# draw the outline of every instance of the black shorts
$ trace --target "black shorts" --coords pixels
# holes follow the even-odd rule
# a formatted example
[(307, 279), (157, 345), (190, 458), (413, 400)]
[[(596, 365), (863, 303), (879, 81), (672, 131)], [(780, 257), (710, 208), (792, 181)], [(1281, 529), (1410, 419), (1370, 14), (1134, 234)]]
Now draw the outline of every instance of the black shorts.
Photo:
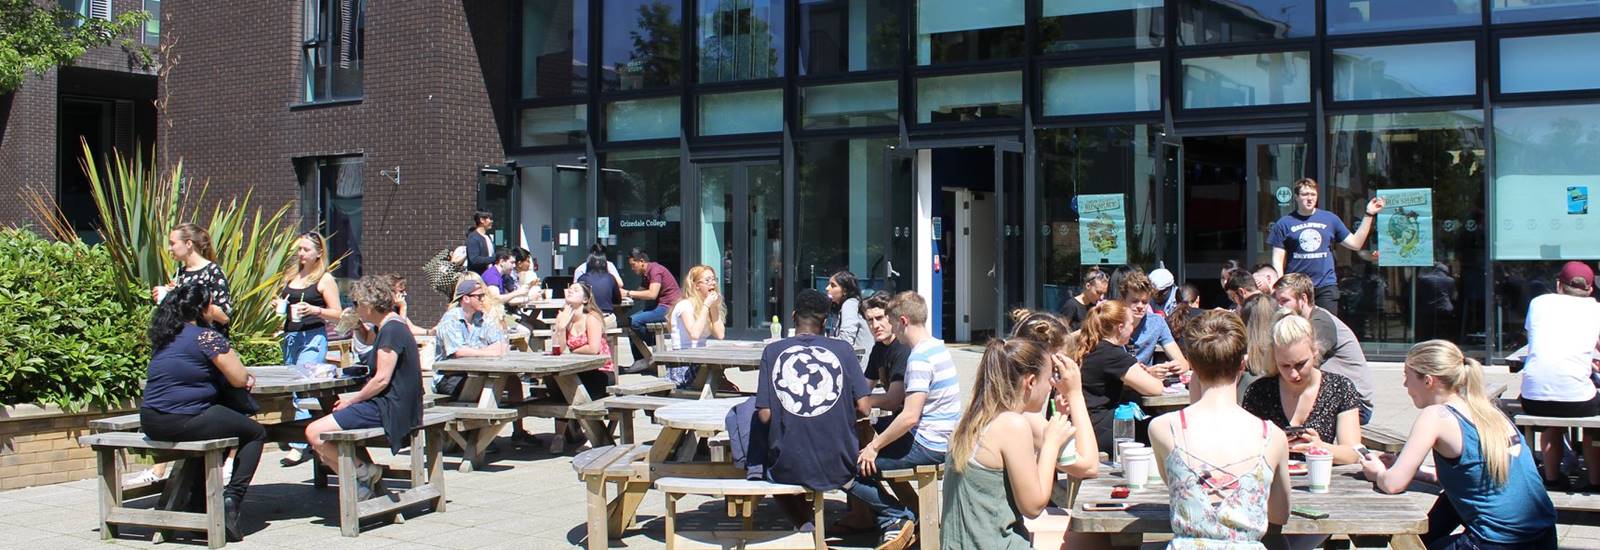
[(359, 402), (332, 413), (334, 419), (341, 430), (361, 429), (382, 427), (382, 421), (379, 408), (375, 403), (369, 400)]
[(1570, 402), (1535, 400), (1519, 397), (1524, 413), (1535, 416), (1542, 416), (1567, 418), (1586, 417), (1600, 415), (1600, 393), (1597, 393), (1591, 400)]

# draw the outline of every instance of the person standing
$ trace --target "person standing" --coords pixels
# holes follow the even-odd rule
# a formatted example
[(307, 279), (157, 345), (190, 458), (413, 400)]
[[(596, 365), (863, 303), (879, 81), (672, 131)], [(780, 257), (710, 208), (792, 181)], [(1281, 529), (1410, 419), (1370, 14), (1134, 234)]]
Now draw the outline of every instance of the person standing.
[(1376, 215), (1383, 210), (1386, 200), (1382, 197), (1376, 197), (1368, 201), (1364, 211), (1365, 215), (1357, 230), (1353, 234), (1339, 217), (1328, 211), (1318, 209), (1318, 183), (1311, 178), (1302, 178), (1293, 184), (1297, 209), (1276, 221), (1271, 227), (1268, 240), (1272, 247), (1272, 267), (1280, 274), (1301, 273), (1311, 278), (1315, 287), (1316, 305), (1337, 315), (1339, 293), (1331, 245), (1336, 242), (1349, 250), (1360, 250), (1371, 232)]
[(1072, 331), (1079, 330), (1090, 309), (1104, 298), (1108, 290), (1109, 284), (1109, 277), (1097, 266), (1093, 266), (1085, 273), (1082, 292), (1063, 301), (1060, 312)]
[(159, 304), (168, 291), (184, 284), (195, 284), (206, 290), (208, 304), (201, 321), (203, 326), (226, 333), (231, 320), (232, 302), (227, 276), (215, 262), (216, 254), (209, 234), (204, 228), (192, 223), (184, 223), (174, 227), (168, 234), (168, 251), (179, 265), (170, 284), (151, 288), (152, 298)]
[(493, 226), (493, 220), (492, 213), (485, 211), (477, 211), (474, 215), (474, 227), (467, 233), (465, 245), (467, 269), (475, 273), (482, 274), (493, 264), (494, 260), (495, 245), (489, 231)]
[(669, 313), (679, 300), (682, 294), (676, 279), (668, 269), (660, 264), (652, 261), (646, 252), (635, 247), (629, 254), (629, 263), (634, 272), (643, 278), (643, 289), (626, 291), (626, 296), (637, 301), (655, 301), (655, 305), (652, 309), (639, 311), (631, 316), (630, 325), (636, 336), (642, 339), (649, 346), (655, 346), (655, 335), (648, 330), (648, 324), (666, 322)]
[(826, 292), (834, 308), (829, 318), (827, 335), (844, 340), (858, 349), (870, 349), (872, 345), (871, 333), (861, 314), (860, 299), (861, 293), (858, 281), (854, 274), (847, 270), (838, 272), (829, 278)]
[[(326, 321), (338, 321), (342, 313), (337, 282), (327, 270), (326, 241), (317, 231), (302, 233), (296, 240), (297, 266), (284, 274), (285, 285), (275, 303), (278, 311), (284, 313), (282, 351), (284, 364), (301, 365), (326, 363), (328, 344)], [(305, 444), (295, 443), (281, 461), (287, 467), (307, 460)], [(311, 413), (296, 406), (294, 420), (311, 419)]]
[[(1591, 380), (1597, 343), (1600, 339), (1600, 305), (1592, 297), (1595, 286), (1594, 272), (1586, 263), (1573, 261), (1564, 265), (1556, 282), (1556, 292), (1535, 297), (1529, 304), (1525, 324), (1529, 342), (1519, 397), (1525, 413), (1530, 415), (1560, 417), (1586, 417), (1600, 415), (1600, 396)], [(1568, 489), (1570, 482), (1560, 469), (1568, 430), (1564, 428), (1547, 428), (1540, 439), (1544, 460), (1544, 481), (1551, 489)], [(1595, 446), (1598, 429), (1584, 429), (1582, 446), (1590, 487), (1600, 487), (1600, 447)]]

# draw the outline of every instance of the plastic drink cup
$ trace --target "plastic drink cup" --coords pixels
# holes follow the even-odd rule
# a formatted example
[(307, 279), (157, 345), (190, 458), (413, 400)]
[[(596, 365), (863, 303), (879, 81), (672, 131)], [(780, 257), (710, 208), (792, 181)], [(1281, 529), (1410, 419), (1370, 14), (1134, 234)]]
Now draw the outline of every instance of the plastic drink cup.
[(549, 347), (550, 355), (555, 356), (560, 356), (562, 353), (562, 346), (560, 342), (552, 340)]
[(275, 303), (275, 314), (281, 317), (286, 317), (288, 314), (288, 302), (285, 300), (277, 300)]
[(1112, 458), (1118, 467), (1125, 468), (1125, 453), (1130, 449), (1144, 447), (1130, 438), (1115, 438), (1113, 451), (1116, 455)]
[(1124, 464), (1125, 478), (1130, 488), (1136, 490), (1142, 490), (1149, 484), (1150, 474), (1153, 464), (1153, 453), (1151, 449), (1144, 447), (1124, 449), (1122, 457)]
[(155, 302), (159, 304), (164, 301), (165, 297), (167, 296), (171, 289), (166, 286), (158, 286), (155, 290)]
[(296, 323), (300, 323), (302, 320), (302, 315), (301, 311), (297, 308), (289, 307), (289, 318), (291, 322)]
[(1058, 466), (1069, 466), (1075, 463), (1079, 457), (1076, 452), (1075, 442), (1075, 438), (1070, 438), (1063, 446), (1060, 452), (1057, 462)]
[(1310, 493), (1328, 493), (1331, 484), (1332, 464), (1332, 455), (1324, 451), (1320, 454), (1307, 453), (1305, 457), (1308, 471)]

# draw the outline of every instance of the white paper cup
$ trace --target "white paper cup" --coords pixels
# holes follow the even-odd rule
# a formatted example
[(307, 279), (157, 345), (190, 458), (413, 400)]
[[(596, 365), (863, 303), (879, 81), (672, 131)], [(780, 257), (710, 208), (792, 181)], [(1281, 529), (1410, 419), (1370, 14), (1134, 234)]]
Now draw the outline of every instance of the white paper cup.
[(1120, 438), (1114, 440), (1114, 448), (1116, 452), (1114, 459), (1120, 468), (1126, 468), (1125, 459), (1129, 450), (1144, 447), (1144, 445), (1130, 439)]
[(1071, 438), (1062, 446), (1057, 462), (1058, 466), (1069, 466), (1077, 462), (1078, 457), (1075, 446), (1076, 441), (1075, 438)]
[(1309, 488), (1310, 493), (1328, 493), (1331, 484), (1332, 464), (1332, 455), (1311, 455), (1305, 457), (1308, 470)]
[(1143, 447), (1124, 449), (1123, 454), (1124, 468), (1126, 480), (1130, 488), (1137, 490), (1144, 489), (1149, 483), (1150, 475), (1153, 465), (1153, 453), (1151, 449)]
[(277, 316), (284, 317), (288, 315), (288, 302), (285, 300), (277, 300), (275, 303), (275, 312)]
[(159, 305), (169, 293), (171, 289), (165, 286), (158, 286), (155, 290), (155, 302)]

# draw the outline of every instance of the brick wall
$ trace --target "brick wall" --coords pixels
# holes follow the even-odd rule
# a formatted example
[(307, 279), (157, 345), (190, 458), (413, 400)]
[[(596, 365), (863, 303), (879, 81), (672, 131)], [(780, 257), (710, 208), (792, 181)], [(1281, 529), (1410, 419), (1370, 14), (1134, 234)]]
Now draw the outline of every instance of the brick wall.
[(92, 420), (126, 413), (130, 411), (67, 414), (54, 409), (41, 409), (29, 406), (7, 407), (6, 414), (14, 414), (19, 408), (26, 412), (16, 413), (18, 417), (0, 419), (0, 490), (59, 483), (93, 477), (97, 474), (93, 450), (77, 446), (77, 437), (89, 433), (87, 423)]
[[(440, 249), (461, 245), (476, 201), (477, 165), (502, 162), (503, 154), (490, 93), (480, 62), (502, 68), (506, 11), (504, 3), (455, 1), (440, 3), (368, 3), (362, 97), (359, 102), (320, 106), (302, 106), (300, 2), (168, 0), (163, 6), (169, 16), (164, 32), (178, 57), (164, 86), (171, 99), (159, 140), (174, 160), (181, 157), (194, 181), (210, 181), (213, 197), (229, 197), (250, 189), (261, 206), (295, 205), (291, 215), (300, 218), (295, 159), (356, 153), (364, 156), (363, 269), (366, 274), (396, 272), (413, 281), (412, 289), (423, 289), (421, 264)], [(413, 291), (414, 317), (424, 324), (443, 312), (444, 297), (433, 292)], [(500, 32), (481, 49), (495, 58), (481, 58), (468, 15), (475, 21), (501, 20), (483, 33)], [(399, 166), (402, 174), (399, 186), (378, 172)]]

